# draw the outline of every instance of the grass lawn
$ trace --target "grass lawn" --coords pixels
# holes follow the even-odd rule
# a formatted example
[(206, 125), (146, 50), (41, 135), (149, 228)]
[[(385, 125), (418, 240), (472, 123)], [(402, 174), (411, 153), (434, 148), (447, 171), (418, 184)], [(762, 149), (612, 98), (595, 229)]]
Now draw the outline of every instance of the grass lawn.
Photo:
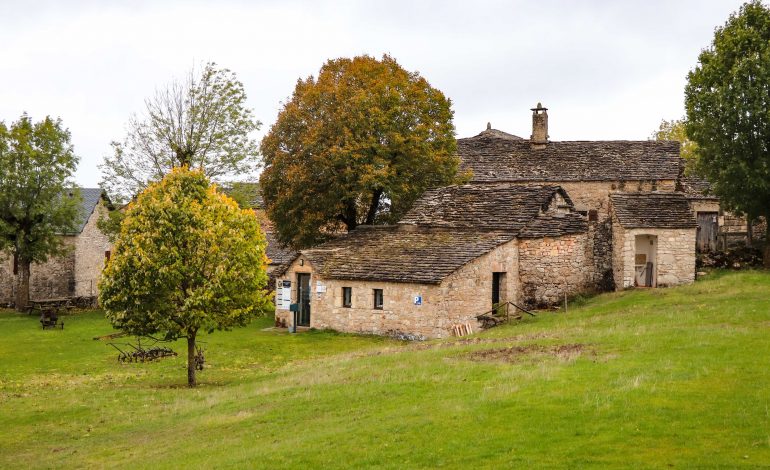
[[(373, 337), (314, 332), (293, 335), (263, 330), (272, 320), (262, 319), (246, 328), (204, 337), (207, 363), (198, 389), (186, 389), (184, 356), (149, 364), (117, 364), (115, 350), (91, 337), (113, 332), (99, 311), (65, 317), (65, 330), (41, 331), (36, 317), (0, 312), (0, 468), (53, 467), (125, 467), (156, 468), (200, 467), (295, 468), (436, 468), (615, 467), (619, 468), (704, 467), (770, 467), (770, 272), (714, 273), (709, 279), (681, 288), (603, 294), (564, 314), (549, 313), (472, 337), (412, 344)], [(181, 342), (173, 347), (183, 354)]]

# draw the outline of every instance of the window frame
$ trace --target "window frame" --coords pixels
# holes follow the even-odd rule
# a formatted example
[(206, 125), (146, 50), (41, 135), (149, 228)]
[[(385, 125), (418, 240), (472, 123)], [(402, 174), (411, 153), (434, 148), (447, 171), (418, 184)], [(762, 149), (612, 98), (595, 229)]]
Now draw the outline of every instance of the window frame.
[[(373, 308), (377, 310), (383, 310), (384, 308), (384, 290), (375, 288), (374, 290), (373, 288)], [(378, 303), (378, 292), (379, 294), (379, 306)]]
[(344, 287), (343, 285), (342, 290), (342, 307), (345, 308), (352, 308), (352, 287)]

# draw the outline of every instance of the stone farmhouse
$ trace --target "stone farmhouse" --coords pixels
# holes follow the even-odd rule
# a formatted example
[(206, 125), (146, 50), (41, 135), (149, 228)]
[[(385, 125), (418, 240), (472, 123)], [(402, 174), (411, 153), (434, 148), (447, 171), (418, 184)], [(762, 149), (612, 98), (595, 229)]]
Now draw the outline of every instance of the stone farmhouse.
[(296, 305), (298, 325), (357, 332), (427, 338), (449, 336), (454, 325), (467, 323), (478, 329), (477, 316), (506, 301), (529, 306), (550, 305), (576, 293), (639, 287), (663, 287), (693, 282), (695, 277), (695, 246), (699, 230), (696, 220), (699, 210), (713, 211), (713, 203), (682, 191), (683, 164), (676, 141), (549, 141), (547, 109), (539, 105), (532, 109), (533, 129), (529, 140), (490, 128), (473, 137), (457, 140), (462, 169), (472, 172), (470, 184), (427, 191), (400, 222), (394, 226), (362, 227), (339, 238), (295, 255), (292, 262), (274, 271), (277, 277), (276, 317), (279, 322), (291, 323), (290, 306)]
[[(64, 256), (52, 257), (45, 263), (32, 265), (30, 279), (30, 299), (35, 300), (68, 297), (82, 297), (95, 298), (98, 294), (97, 285), (106, 260), (110, 257), (111, 245), (106, 235), (101, 232), (97, 226), (98, 219), (113, 208), (105, 192), (99, 188), (80, 188), (82, 198), (75, 230), (61, 235), (68, 249)], [(0, 304), (12, 305), (18, 276), (13, 257), (6, 253), (0, 253)]]

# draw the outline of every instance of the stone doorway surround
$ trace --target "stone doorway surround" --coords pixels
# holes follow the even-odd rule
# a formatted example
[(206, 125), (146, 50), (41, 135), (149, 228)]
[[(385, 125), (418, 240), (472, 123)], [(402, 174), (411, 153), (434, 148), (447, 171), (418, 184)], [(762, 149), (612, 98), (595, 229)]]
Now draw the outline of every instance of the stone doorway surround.
[(642, 234), (635, 236), (635, 257), (634, 261), (635, 277), (635, 286), (640, 287), (656, 287), (657, 283), (657, 260), (658, 238), (656, 235)]

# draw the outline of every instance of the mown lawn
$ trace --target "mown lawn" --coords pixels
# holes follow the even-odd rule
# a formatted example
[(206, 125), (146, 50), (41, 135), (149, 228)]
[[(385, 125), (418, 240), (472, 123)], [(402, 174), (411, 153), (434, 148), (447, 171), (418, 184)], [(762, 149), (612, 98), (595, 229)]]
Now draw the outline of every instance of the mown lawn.
[(379, 338), (319, 332), (292, 335), (262, 330), (272, 322), (265, 318), (244, 329), (207, 336), (207, 369), (199, 375), (204, 385), (193, 390), (180, 386), (186, 381), (183, 357), (150, 364), (118, 365), (114, 349), (91, 337), (112, 332), (98, 311), (67, 317), (64, 331), (41, 331), (36, 318), (6, 312), (0, 313), (0, 467), (137, 467), (144, 468), (213, 467), (280, 468), (407, 468), (614, 467), (619, 468), (770, 467), (770, 272), (714, 273), (711, 278), (683, 288), (602, 294), (565, 314), (548, 312), (519, 324), (497, 328), (470, 339), (409, 344)]

